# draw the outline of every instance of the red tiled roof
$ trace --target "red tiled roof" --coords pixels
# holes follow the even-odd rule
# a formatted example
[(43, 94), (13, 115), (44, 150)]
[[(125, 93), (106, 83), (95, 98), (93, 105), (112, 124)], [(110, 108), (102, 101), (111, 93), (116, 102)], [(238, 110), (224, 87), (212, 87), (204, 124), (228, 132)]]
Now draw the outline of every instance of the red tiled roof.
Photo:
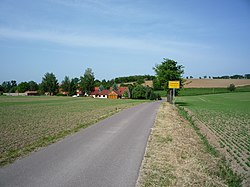
[(128, 87), (119, 87), (119, 92), (122, 96), (124, 92), (127, 91), (128, 93)]
[(96, 90), (90, 93), (92, 94), (89, 95), (99, 95), (99, 91), (97, 90)]
[(101, 95), (107, 95), (111, 92), (108, 90), (102, 90), (102, 91), (98, 93)]

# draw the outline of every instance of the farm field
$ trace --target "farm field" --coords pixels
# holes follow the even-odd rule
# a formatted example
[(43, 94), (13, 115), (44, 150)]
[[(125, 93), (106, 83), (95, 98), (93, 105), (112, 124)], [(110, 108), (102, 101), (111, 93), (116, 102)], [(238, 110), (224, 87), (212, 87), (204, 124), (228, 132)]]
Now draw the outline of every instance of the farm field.
[(69, 134), (73, 133), (113, 114), (122, 110), (139, 104), (146, 101), (136, 100), (117, 100), (99, 99), (83, 98), (61, 97), (13, 97), (1, 96), (0, 101), (0, 166), (2, 166), (13, 161), (19, 157), (24, 155), (40, 147), (42, 147), (54, 142), (61, 138), (62, 138)]
[(250, 169), (250, 92), (240, 92), (236, 93), (216, 94), (211, 95), (193, 96), (178, 97), (176, 103), (181, 106), (187, 109), (201, 122), (211, 131), (217, 141), (218, 145), (219, 145), (218, 149), (222, 151), (226, 156), (231, 163), (234, 169), (239, 173), (249, 177)]
[(230, 84), (234, 84), (236, 87), (243, 86), (249, 86), (250, 84), (250, 79), (186, 79), (184, 84), (184, 88), (225, 88), (229, 86)]
[[(202, 95), (213, 94), (228, 93), (232, 93), (226, 88), (183, 88), (179, 90), (179, 96), (189, 96)], [(250, 86), (244, 86), (240, 87), (237, 87), (235, 91), (233, 92), (250, 92)], [(162, 97), (166, 97), (166, 91), (155, 91), (155, 93), (159, 93), (161, 96)]]
[[(231, 91), (230, 91), (226, 88), (184, 88), (180, 90), (179, 95), (180, 96), (188, 96), (201, 95), (214, 94), (227, 93), (231, 93)], [(242, 87), (237, 87), (235, 91), (233, 92), (250, 92), (250, 86), (240, 86)]]

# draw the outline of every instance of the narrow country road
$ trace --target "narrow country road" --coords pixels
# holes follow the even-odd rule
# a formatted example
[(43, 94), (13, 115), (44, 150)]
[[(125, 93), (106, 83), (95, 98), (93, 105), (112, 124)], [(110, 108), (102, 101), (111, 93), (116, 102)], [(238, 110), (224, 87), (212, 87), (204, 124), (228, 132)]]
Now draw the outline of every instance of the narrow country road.
[(130, 187), (135, 186), (150, 131), (155, 119), (160, 102), (145, 103), (123, 111), (86, 129), (81, 130), (81, 131), (45, 148), (26, 157), (12, 164), (0, 169), (0, 187), (11, 186), (34, 187), (50, 187), (74, 186), (95, 187)]

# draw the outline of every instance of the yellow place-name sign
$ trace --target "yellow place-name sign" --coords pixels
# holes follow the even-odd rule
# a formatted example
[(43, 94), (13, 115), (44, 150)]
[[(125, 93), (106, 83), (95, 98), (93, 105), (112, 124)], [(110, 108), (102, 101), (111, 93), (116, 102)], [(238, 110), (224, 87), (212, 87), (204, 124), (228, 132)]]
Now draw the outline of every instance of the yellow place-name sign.
[(180, 87), (180, 81), (169, 81), (169, 85), (168, 83), (169, 86), (167, 86), (171, 89), (172, 88), (179, 89)]

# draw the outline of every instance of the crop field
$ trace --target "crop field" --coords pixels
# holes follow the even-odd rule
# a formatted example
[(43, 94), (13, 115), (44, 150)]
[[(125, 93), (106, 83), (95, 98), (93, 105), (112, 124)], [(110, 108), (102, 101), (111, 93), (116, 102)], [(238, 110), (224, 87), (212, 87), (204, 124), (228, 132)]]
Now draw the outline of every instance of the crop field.
[[(179, 91), (179, 96), (188, 96), (201, 95), (214, 94), (227, 93), (231, 93), (231, 91), (230, 91), (226, 88), (184, 88)], [(236, 90), (233, 92), (250, 92), (250, 86), (243, 86), (239, 87), (236, 87)]]
[(200, 121), (215, 135), (217, 141), (219, 146), (219, 150), (223, 152), (231, 163), (234, 169), (240, 173), (249, 177), (250, 169), (250, 92), (240, 92), (236, 93), (216, 94), (212, 95), (192, 96), (177, 97), (177, 104), (187, 109)]
[[(183, 88), (179, 90), (179, 96), (191, 96), (200, 95), (215, 94), (228, 93), (232, 93), (226, 88)], [(242, 87), (237, 87), (235, 91), (233, 92), (250, 92), (250, 86), (240, 86)], [(167, 92), (162, 90), (163, 91), (155, 91), (155, 93), (160, 94), (162, 98), (163, 97), (166, 97)]]
[(184, 85), (185, 88), (225, 88), (229, 86), (230, 84), (234, 84), (237, 87), (241, 86), (245, 86), (250, 85), (250, 79), (186, 79)]
[(145, 101), (131, 100), (117, 100), (99, 99), (83, 98), (61, 97), (12, 97), (2, 96), (0, 99), (0, 166), (4, 165), (13, 161), (17, 158), (26, 154), (40, 147), (42, 147), (54, 142), (61, 138), (62, 138), (69, 134), (76, 132), (80, 129), (86, 127), (119, 111), (144, 102)]

